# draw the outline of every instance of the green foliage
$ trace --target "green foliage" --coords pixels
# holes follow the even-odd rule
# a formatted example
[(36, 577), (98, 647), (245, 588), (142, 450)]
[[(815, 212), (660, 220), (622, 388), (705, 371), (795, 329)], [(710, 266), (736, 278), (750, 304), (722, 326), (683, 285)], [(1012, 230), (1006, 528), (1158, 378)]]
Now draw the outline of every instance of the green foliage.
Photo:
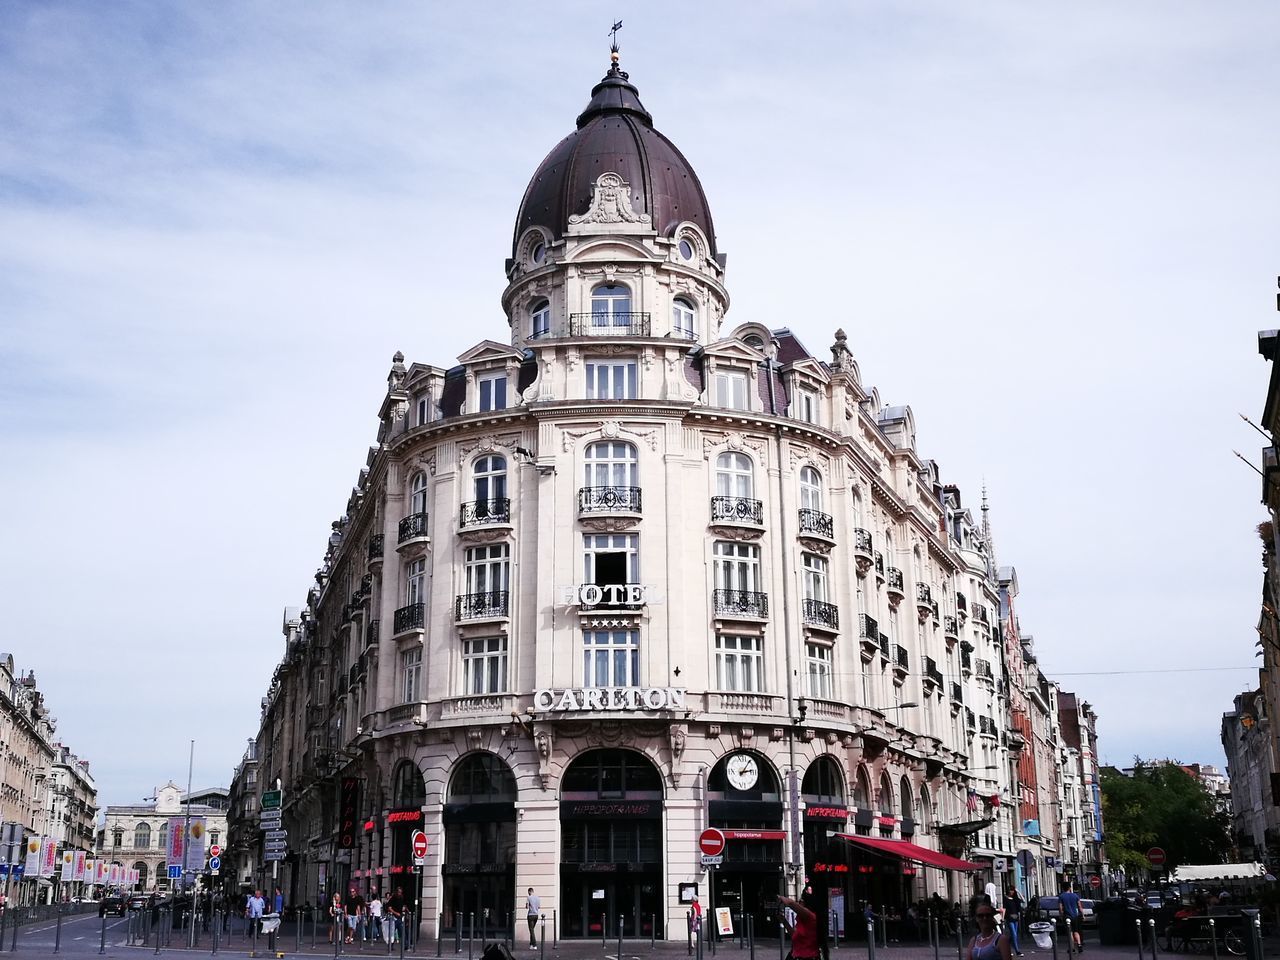
[(1218, 811), (1215, 799), (1192, 774), (1174, 763), (1148, 763), (1136, 759), (1133, 776), (1125, 776), (1114, 768), (1106, 767), (1101, 770), (1101, 785), (1105, 842), (1108, 858), (1113, 866), (1123, 867), (1130, 877), (1148, 866), (1146, 853), (1152, 846), (1165, 849), (1167, 870), (1182, 864), (1222, 863), (1230, 849), (1229, 818)]

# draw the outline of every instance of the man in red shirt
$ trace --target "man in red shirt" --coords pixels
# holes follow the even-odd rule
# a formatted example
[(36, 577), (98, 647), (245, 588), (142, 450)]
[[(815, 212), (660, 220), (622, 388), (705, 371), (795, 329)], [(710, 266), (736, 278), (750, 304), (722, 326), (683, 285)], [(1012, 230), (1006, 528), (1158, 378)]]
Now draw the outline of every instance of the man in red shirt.
[[(792, 937), (791, 952), (794, 960), (819, 960), (819, 940), (817, 922), (817, 913), (805, 902), (780, 895), (779, 901), (783, 906), (792, 910), (796, 918), (794, 925), (787, 924)], [(810, 901), (810, 892), (807, 887), (804, 901)]]

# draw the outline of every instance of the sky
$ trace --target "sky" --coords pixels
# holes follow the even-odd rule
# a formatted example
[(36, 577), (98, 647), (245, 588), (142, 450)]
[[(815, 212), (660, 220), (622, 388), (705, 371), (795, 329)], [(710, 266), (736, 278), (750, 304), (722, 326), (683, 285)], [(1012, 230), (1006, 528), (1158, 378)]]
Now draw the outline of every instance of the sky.
[(281, 608), (299, 606), (372, 442), (391, 354), (446, 367), (479, 339), (508, 337), (499, 299), (516, 210), (530, 174), (573, 123), (608, 64), (608, 27), (622, 18), (622, 61), (656, 122), (699, 171), (728, 261), (729, 321), (788, 326), (819, 357), (843, 327), (867, 385), (916, 413), (919, 448), (975, 507), (986, 483), (999, 564), (1017, 567), (1021, 629), (1035, 636), (1041, 667), (1096, 706), (1104, 761), (1125, 766), (1135, 755), (1222, 763), (1218, 718), (1255, 679), (1261, 568), (1261, 481), (1232, 451), (1257, 464), (1264, 440), (1237, 416), (1259, 417), (1269, 372), (1256, 350), (1256, 331), (1280, 326), (1274, 307), (1280, 196), (1280, 5), (1269, 2), (981, 2), (539, 5), (401, 2), (51, 3), (0, 5), (0, 475), (7, 515), (0, 550), (5, 609), (0, 645), (37, 676), (67, 745), (91, 762), (103, 803), (135, 802), (169, 779), (184, 784), (193, 739), (196, 785), (229, 784), (282, 648)]

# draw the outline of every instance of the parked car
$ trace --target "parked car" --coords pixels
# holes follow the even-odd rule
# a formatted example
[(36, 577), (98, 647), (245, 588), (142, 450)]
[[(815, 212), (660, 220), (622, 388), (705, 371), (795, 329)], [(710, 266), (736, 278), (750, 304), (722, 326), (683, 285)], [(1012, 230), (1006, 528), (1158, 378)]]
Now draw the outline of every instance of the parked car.
[(99, 916), (104, 917), (110, 915), (123, 917), (126, 912), (126, 899), (120, 895), (109, 895), (103, 897), (99, 902)]
[[(1055, 922), (1061, 931), (1065, 927), (1060, 916), (1060, 898), (1056, 896), (1043, 896), (1038, 899), (1039, 915), (1038, 919)], [(1081, 898), (1080, 902), (1081, 916), (1081, 929), (1096, 928), (1097, 922), (1094, 900)]]
[(150, 898), (144, 894), (133, 894), (128, 899), (127, 906), (129, 911), (140, 911), (148, 908)]

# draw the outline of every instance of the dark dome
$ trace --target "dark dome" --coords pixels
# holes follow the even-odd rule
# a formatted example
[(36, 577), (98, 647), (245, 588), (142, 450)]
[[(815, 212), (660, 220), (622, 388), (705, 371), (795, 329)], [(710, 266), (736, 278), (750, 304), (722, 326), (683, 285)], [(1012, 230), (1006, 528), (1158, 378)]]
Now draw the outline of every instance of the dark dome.
[(587, 212), (591, 204), (592, 189), (599, 175), (608, 172), (618, 173), (629, 184), (633, 211), (649, 215), (651, 224), (660, 236), (668, 236), (675, 225), (685, 220), (697, 225), (709, 239), (712, 257), (716, 254), (714, 231), (709, 207), (697, 175), (675, 145), (652, 126), (652, 117), (640, 102), (637, 89), (615, 63), (593, 90), (591, 100), (577, 120), (577, 129), (554, 147), (536, 170), (525, 192), (516, 221), (513, 245), (528, 227), (536, 225), (549, 229), (556, 240), (564, 235), (571, 214)]

